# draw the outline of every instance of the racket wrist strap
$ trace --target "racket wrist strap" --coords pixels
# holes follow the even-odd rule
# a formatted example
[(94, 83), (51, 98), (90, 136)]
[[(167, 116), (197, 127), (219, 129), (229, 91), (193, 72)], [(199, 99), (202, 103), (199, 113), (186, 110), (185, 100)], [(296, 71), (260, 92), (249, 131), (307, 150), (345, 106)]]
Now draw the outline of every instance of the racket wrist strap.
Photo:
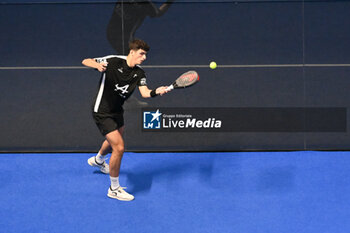
[(156, 94), (156, 89), (155, 89), (151, 91), (150, 94), (150, 95), (152, 98), (157, 96), (159, 94)]

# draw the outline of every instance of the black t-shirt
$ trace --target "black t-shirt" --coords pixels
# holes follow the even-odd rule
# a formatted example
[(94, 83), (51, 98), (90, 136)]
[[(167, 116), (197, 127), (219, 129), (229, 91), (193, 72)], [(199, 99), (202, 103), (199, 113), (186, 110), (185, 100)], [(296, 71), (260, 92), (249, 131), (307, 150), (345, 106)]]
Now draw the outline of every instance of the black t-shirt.
[(131, 68), (127, 65), (126, 58), (125, 56), (117, 56), (113, 55), (94, 59), (99, 63), (105, 62), (109, 63), (108, 64), (105, 72), (103, 72), (101, 77), (99, 89), (94, 101), (93, 110), (95, 113), (108, 114), (117, 114), (123, 112), (123, 105), (125, 100), (129, 98), (137, 86), (146, 86), (146, 78), (144, 70), (138, 66)]

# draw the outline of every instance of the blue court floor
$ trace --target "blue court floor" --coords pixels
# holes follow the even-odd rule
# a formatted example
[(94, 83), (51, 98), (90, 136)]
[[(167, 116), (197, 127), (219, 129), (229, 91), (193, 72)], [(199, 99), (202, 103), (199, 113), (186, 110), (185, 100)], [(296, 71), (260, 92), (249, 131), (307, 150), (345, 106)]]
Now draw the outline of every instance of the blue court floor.
[(131, 202), (123, 202), (106, 197), (110, 177), (87, 165), (87, 159), (93, 154), (0, 154), (0, 232), (8, 233), (29, 232), (37, 233), (46, 232), (78, 232), (169, 233), (263, 233), (350, 233), (350, 152), (239, 152), (235, 153), (126, 153), (123, 161), (120, 179), (122, 186), (126, 186), (128, 191), (135, 195), (135, 200)]

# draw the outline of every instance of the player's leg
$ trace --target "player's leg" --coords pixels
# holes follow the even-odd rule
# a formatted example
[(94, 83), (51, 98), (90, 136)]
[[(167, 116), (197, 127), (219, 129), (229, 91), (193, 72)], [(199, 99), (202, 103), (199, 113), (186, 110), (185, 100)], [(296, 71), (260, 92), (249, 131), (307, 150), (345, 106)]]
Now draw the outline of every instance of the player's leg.
[(121, 127), (120, 129), (113, 131), (106, 135), (106, 140), (109, 144), (112, 149), (111, 157), (109, 162), (110, 168), (110, 176), (114, 177), (118, 177), (119, 176), (120, 166), (124, 151), (124, 141), (122, 135), (125, 127)]
[(108, 195), (109, 197), (124, 201), (130, 201), (134, 199), (134, 196), (133, 196), (129, 194), (120, 186), (119, 181), (119, 176), (122, 158), (124, 153), (124, 141), (122, 135), (123, 135), (124, 127), (122, 127), (118, 130), (116, 130), (106, 135), (106, 138), (112, 148), (112, 152), (109, 164), (110, 170), (110, 175), (111, 185), (108, 191)]
[[(95, 122), (100, 131), (104, 136), (111, 132), (115, 131), (116, 130), (124, 125), (124, 119), (122, 114), (118, 115), (114, 117), (103, 115), (94, 112), (93, 117)], [(109, 166), (105, 161), (105, 156), (112, 151), (112, 148), (110, 144), (106, 138), (103, 142), (97, 155), (92, 157), (88, 159), (88, 164), (91, 166), (100, 168), (101, 172), (108, 174), (109, 174)]]

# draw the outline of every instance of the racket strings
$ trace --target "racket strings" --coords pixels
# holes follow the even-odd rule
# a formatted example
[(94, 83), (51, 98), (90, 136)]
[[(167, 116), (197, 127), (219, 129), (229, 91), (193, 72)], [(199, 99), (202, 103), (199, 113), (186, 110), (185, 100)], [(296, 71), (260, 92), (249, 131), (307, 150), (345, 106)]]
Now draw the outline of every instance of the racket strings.
[(183, 73), (182, 77), (177, 80), (177, 84), (180, 86), (187, 86), (195, 82), (196, 81), (198, 76), (197, 73), (193, 72), (188, 72), (184, 74)]

